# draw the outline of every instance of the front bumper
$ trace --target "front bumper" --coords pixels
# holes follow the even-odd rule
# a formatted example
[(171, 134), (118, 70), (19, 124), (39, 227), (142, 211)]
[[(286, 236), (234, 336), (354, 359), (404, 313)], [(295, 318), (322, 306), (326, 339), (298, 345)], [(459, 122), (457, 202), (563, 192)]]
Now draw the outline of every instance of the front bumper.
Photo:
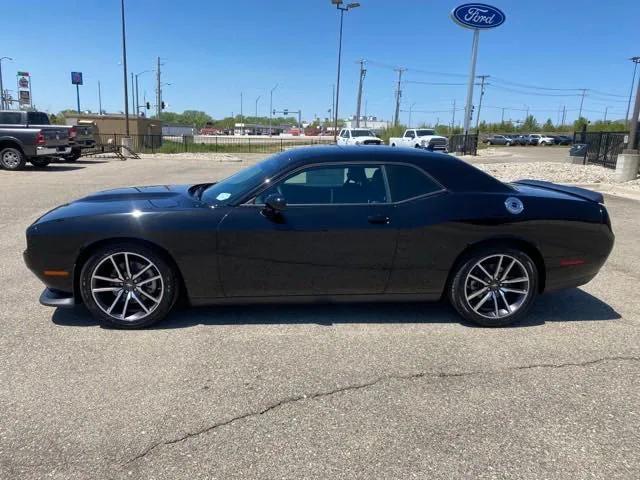
[(69, 308), (73, 307), (76, 303), (73, 294), (52, 289), (46, 287), (39, 299), (40, 304), (47, 306), (54, 307)]
[(71, 146), (63, 147), (47, 147), (38, 146), (36, 149), (36, 156), (52, 156), (63, 155), (71, 153)]

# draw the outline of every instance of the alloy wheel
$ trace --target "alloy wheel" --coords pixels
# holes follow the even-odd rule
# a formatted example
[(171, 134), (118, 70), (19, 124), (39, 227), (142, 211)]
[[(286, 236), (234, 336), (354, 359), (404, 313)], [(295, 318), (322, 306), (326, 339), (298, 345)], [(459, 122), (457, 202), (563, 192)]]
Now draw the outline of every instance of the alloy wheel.
[(529, 275), (524, 265), (517, 259), (512, 256), (504, 254), (494, 254), (483, 258), (474, 264), (465, 278), (464, 287), (465, 300), (470, 309), (477, 314), (489, 319), (501, 319), (512, 315), (519, 310), (529, 296), (531, 285)]
[(165, 292), (164, 282), (159, 269), (151, 260), (139, 254), (131, 252), (118, 252), (109, 255), (100, 261), (92, 272), (90, 287), (92, 296), (96, 304), (104, 313), (117, 320), (131, 322), (138, 321), (150, 315), (160, 304)]
[(3, 154), (2, 159), (3, 164), (7, 167), (11, 169), (17, 168), (20, 164), (20, 157), (16, 152), (12, 151), (8, 151)]

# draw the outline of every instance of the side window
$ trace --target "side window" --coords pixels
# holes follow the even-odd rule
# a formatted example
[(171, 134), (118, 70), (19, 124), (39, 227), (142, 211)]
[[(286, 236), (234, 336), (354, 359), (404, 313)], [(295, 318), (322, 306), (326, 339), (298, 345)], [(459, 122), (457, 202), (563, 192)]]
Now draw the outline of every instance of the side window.
[(288, 205), (331, 204), (362, 204), (387, 202), (385, 185), (381, 167), (377, 165), (330, 165), (318, 167), (311, 167), (292, 175), (266, 190), (256, 198), (255, 203), (262, 204), (267, 196), (276, 193), (283, 196)]
[(414, 138), (415, 136), (414, 132), (412, 131), (408, 131), (405, 133), (405, 137), (408, 138)]
[(0, 114), (0, 124), (4, 124), (15, 125), (20, 124), (21, 117), (21, 113), (17, 112), (3, 112), (1, 113)]
[(386, 169), (392, 201), (397, 202), (420, 196), (438, 191), (443, 188), (436, 183), (422, 172), (416, 168), (402, 165), (387, 165)]

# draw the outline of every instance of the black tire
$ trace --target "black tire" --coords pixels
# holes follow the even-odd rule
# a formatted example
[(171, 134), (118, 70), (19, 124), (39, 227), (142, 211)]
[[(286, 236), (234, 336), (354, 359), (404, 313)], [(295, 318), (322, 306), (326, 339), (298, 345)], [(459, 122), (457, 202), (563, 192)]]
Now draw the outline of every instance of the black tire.
[[(177, 299), (179, 284), (177, 274), (173, 266), (160, 254), (153, 249), (133, 243), (119, 242), (104, 247), (93, 253), (83, 266), (80, 277), (80, 292), (84, 303), (93, 316), (104, 325), (124, 329), (133, 329), (147, 327), (163, 319), (167, 316)], [(98, 279), (105, 287), (114, 284), (114, 288), (119, 288), (123, 295), (116, 300), (117, 292), (92, 292), (92, 279), (97, 269), (107, 268), (111, 262), (110, 257), (114, 258), (124, 279), (127, 279), (126, 266), (123, 260), (125, 251), (131, 267), (131, 277), (135, 274), (136, 261), (140, 263), (139, 271), (144, 267), (143, 259), (152, 263), (153, 267), (144, 272), (144, 276), (139, 276), (138, 281), (146, 284), (145, 289), (155, 286), (156, 290), (146, 291), (151, 296), (145, 297), (140, 291), (142, 285), (134, 290), (126, 290), (132, 288), (130, 281), (125, 288), (125, 282), (119, 283), (112, 274), (108, 277), (114, 279), (106, 283)], [(129, 303), (124, 303), (129, 291), (132, 291), (131, 308), (133, 313), (129, 315), (127, 309)], [(145, 313), (137, 300), (133, 302), (133, 296), (141, 299), (150, 312)], [(114, 299), (112, 315), (108, 313), (107, 305)], [(160, 276), (161, 280), (149, 280), (148, 275)], [(147, 300), (156, 296), (157, 303)], [(119, 318), (118, 311), (127, 318)], [(98, 274), (103, 274), (104, 270), (99, 270)]]
[(34, 167), (39, 168), (44, 168), (48, 166), (51, 162), (51, 159), (46, 157), (36, 157), (30, 159), (30, 162)]
[[(461, 261), (448, 287), (448, 296), (452, 305), (464, 319), (484, 327), (500, 327), (509, 325), (518, 321), (526, 316), (535, 299), (538, 289), (538, 272), (535, 264), (529, 256), (520, 250), (506, 246), (502, 247), (497, 246), (474, 250)], [(527, 294), (505, 293), (499, 294), (502, 287), (478, 284), (478, 290), (485, 288), (486, 293), (479, 294), (477, 303), (483, 300), (487, 294), (491, 294), (488, 301), (477, 312), (467, 299), (468, 293), (472, 293), (468, 297), (474, 297), (473, 289), (469, 291), (468, 279), (473, 284), (474, 280), (468, 277), (475, 268), (474, 274), (479, 271), (476, 265), (481, 261), (495, 262), (496, 270), (501, 266), (500, 274), (504, 274), (512, 259), (516, 259), (515, 270), (511, 269), (514, 275), (521, 275), (520, 272), (523, 268), (528, 278), (527, 283), (523, 282), (515, 284), (510, 282), (503, 287), (525, 291), (524, 285), (528, 285)], [(512, 308), (500, 308), (500, 302), (505, 307), (507, 301), (518, 298), (518, 305), (513, 313), (507, 313)], [(490, 309), (492, 304), (503, 316), (490, 317), (491, 313), (483, 310)], [(499, 264), (499, 256), (503, 256), (503, 264)], [(486, 269), (491, 273), (492, 269)]]
[(0, 153), (0, 167), (11, 171), (15, 171), (23, 169), (26, 163), (26, 159), (24, 155), (20, 150), (16, 148), (9, 147), (1, 150)]
[(73, 149), (71, 154), (69, 156), (65, 157), (65, 161), (68, 162), (76, 162), (82, 155), (81, 150), (79, 150)]

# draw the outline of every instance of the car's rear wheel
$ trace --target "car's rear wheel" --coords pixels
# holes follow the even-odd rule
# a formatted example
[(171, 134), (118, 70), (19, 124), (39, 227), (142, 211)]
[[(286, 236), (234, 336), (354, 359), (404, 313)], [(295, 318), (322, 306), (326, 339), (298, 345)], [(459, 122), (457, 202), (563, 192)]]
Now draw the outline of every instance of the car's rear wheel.
[(82, 269), (80, 279), (80, 288), (83, 301), (93, 316), (105, 324), (121, 328), (140, 328), (148, 326), (164, 318), (170, 311), (177, 297), (178, 285), (177, 277), (173, 267), (156, 251), (140, 245), (125, 243), (119, 243), (100, 249), (89, 258)]
[(481, 326), (496, 327), (509, 325), (521, 319), (526, 315), (536, 296), (538, 285), (538, 274), (536, 266), (529, 256), (522, 251), (506, 247), (495, 247), (480, 250), (471, 254), (462, 262), (449, 286), (449, 299), (454, 307), (462, 317)]
[(20, 150), (16, 148), (8, 147), (0, 151), (0, 167), (1, 167), (7, 170), (19, 170), (23, 169), (26, 163), (26, 159), (24, 155)]
[(36, 157), (38, 158), (34, 158), (30, 159), (31, 164), (36, 167), (39, 168), (44, 168), (48, 166), (51, 162), (51, 159), (47, 157)]

